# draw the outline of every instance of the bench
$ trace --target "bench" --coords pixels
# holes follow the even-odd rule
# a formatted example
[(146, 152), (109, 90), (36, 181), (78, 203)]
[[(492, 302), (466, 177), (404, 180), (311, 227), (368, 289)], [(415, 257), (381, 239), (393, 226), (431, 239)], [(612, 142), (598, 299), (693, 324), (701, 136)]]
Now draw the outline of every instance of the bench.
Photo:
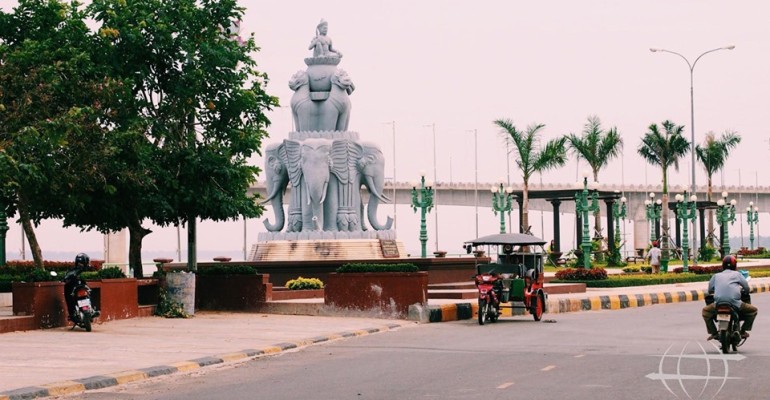
[(635, 265), (638, 260), (644, 262), (645, 258), (641, 256), (635, 255), (631, 256), (629, 256), (625, 259), (627, 263), (629, 262), (633, 262)]

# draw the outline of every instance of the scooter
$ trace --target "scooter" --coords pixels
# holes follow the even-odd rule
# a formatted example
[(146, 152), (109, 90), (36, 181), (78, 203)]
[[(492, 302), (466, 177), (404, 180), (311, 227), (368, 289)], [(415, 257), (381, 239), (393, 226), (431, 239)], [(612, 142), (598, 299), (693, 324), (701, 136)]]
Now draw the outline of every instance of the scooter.
[[(737, 351), (737, 348), (744, 344), (747, 339), (742, 337), (740, 331), (741, 325), (738, 310), (734, 307), (727, 303), (717, 303), (715, 319), (718, 332), (718, 339), (720, 343), (721, 350), (723, 354), (729, 354), (731, 347), (733, 351)], [(742, 293), (742, 301), (750, 303), (750, 295), (747, 293)], [(713, 302), (713, 295), (708, 295), (706, 298), (707, 305)]]
[(68, 310), (69, 318), (73, 323), (72, 330), (76, 327), (84, 328), (88, 333), (92, 331), (92, 321), (100, 316), (100, 312), (94, 308), (91, 302), (91, 290), (86, 283), (80, 276), (84, 269), (76, 268), (67, 272), (62, 280), (65, 284), (65, 298), (69, 297), (66, 302), (68, 307), (73, 308)]
[(485, 321), (496, 322), (500, 314), (500, 299), (502, 288), (502, 282), (500, 276), (494, 273), (480, 273), (475, 276), (475, 284), (479, 292), (479, 296), (478, 303), (479, 307), (478, 314), (478, 321), (479, 325), (484, 325)]

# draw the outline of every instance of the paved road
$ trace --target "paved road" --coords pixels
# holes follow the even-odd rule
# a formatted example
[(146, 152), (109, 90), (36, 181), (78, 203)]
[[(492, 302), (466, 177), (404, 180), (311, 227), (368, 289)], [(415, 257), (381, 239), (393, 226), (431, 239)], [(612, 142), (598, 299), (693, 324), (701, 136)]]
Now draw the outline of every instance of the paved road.
[(75, 397), (87, 399), (252, 399), (256, 398), (285, 399), (509, 399), (517, 398), (558, 399), (767, 399), (770, 386), (766, 371), (770, 370), (770, 319), (764, 312), (770, 309), (770, 295), (760, 294), (752, 298), (761, 311), (752, 336), (737, 356), (723, 357), (713, 344), (705, 341), (705, 328), (700, 317), (701, 302), (677, 303), (622, 310), (547, 315), (553, 322), (535, 322), (529, 317), (506, 318), (497, 323), (480, 326), (473, 320), (428, 324), (309, 347), (297, 351), (184, 375), (177, 375), (80, 394)]

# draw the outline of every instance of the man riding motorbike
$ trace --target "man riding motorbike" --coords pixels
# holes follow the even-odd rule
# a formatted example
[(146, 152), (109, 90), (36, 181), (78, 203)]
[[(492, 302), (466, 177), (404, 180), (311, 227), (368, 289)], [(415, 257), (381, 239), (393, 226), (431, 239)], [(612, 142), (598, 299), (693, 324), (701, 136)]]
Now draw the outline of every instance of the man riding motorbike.
[(68, 315), (68, 320), (73, 321), (73, 317), (72, 312), (75, 308), (76, 299), (73, 294), (73, 289), (79, 284), (79, 274), (82, 272), (90, 269), (90, 259), (88, 255), (84, 253), (80, 253), (76, 255), (74, 268), (66, 273), (64, 279), (64, 292)]
[(745, 321), (741, 327), (741, 338), (747, 338), (748, 337), (758, 310), (756, 307), (741, 300), (743, 292), (750, 293), (750, 288), (746, 279), (741, 273), (737, 271), (737, 261), (736, 257), (732, 255), (727, 255), (722, 262), (723, 271), (713, 275), (709, 282), (708, 289), (708, 293), (713, 294), (714, 298), (714, 302), (706, 306), (702, 310), (702, 316), (706, 324), (707, 330), (709, 334), (707, 340), (718, 339), (718, 334), (714, 319), (717, 312), (716, 307), (717, 303), (728, 303), (737, 310), (741, 320)]

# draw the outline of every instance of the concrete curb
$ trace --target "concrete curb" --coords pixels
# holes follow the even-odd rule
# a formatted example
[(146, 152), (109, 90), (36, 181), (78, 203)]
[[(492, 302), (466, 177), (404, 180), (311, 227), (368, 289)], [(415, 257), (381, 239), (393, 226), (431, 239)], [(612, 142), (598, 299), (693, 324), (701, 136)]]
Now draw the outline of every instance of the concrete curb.
[(288, 350), (301, 348), (329, 341), (366, 335), (394, 330), (413, 323), (406, 321), (402, 323), (393, 323), (378, 327), (359, 330), (345, 331), (324, 336), (319, 336), (292, 342), (283, 342), (257, 349), (249, 349), (169, 364), (90, 377), (53, 383), (39, 386), (26, 387), (0, 393), (0, 400), (16, 400), (29, 399), (76, 394), (89, 390), (99, 389), (176, 373), (196, 370), (210, 366), (233, 362), (240, 362), (264, 356), (277, 354)]
[[(560, 313), (601, 310), (616, 310), (660, 304), (674, 303), (703, 300), (706, 294), (706, 290), (690, 290), (688, 291), (669, 291), (652, 293), (607, 295), (578, 298), (568, 298), (556, 299), (552, 297), (547, 300), (547, 313), (555, 314)], [(422, 322), (446, 322), (474, 318), (478, 311), (478, 305), (474, 303), (457, 303), (429, 307), (421, 318), (415, 318)], [(751, 293), (770, 292), (770, 284), (765, 283), (750, 284)], [(525, 313), (522, 309), (512, 313), (510, 308), (502, 308), (502, 316), (522, 315)]]

